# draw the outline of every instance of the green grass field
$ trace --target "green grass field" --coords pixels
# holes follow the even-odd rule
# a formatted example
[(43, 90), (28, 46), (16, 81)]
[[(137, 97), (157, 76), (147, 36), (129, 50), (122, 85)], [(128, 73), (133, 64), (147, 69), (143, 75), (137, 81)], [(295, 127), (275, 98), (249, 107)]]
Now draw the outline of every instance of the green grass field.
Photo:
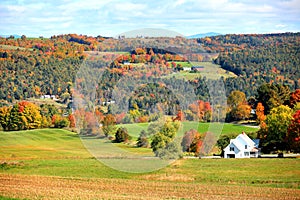
[(186, 67), (191, 68), (193, 65), (192, 64), (188, 62), (183, 62), (177, 61), (174, 63), (179, 64), (183, 67)]
[[(228, 123), (221, 124), (217, 123), (203, 123), (184, 121), (186, 122), (182, 122), (182, 125), (179, 130), (177, 136), (181, 136), (187, 131), (191, 129), (195, 129), (202, 133), (209, 131), (214, 132), (214, 131), (223, 134), (231, 135), (235, 136), (243, 132), (243, 131), (247, 133), (255, 132), (259, 129), (256, 128), (239, 125), (232, 124)], [(142, 130), (147, 130), (149, 124), (147, 123), (136, 123), (134, 124), (122, 124), (117, 126), (128, 128), (127, 129), (129, 134), (135, 139), (137, 139), (139, 135)], [(217, 127), (218, 129), (216, 130), (213, 129)], [(220, 130), (221, 127), (221, 132)]]
[(208, 79), (213, 79), (215, 80), (221, 78), (222, 76), (225, 78), (231, 77), (235, 77), (237, 76), (233, 73), (225, 70), (220, 67), (220, 65), (217, 65), (210, 62), (194, 62), (190, 63), (184, 64), (187, 65), (182, 67), (202, 66), (205, 68), (198, 73), (191, 73), (188, 71), (182, 71), (178, 73), (174, 74), (171, 74), (165, 77), (168, 78), (173, 77), (181, 79), (183, 78), (187, 80), (192, 80), (200, 76), (202, 77), (206, 77)]
[[(205, 196), (201, 198), (214, 198), (209, 195), (225, 195), (221, 192), (225, 190), (229, 192), (222, 199), (229, 195), (230, 199), (238, 199), (250, 195), (257, 195), (258, 191), (262, 195), (261, 199), (274, 197), (276, 200), (281, 194), (294, 199), (300, 194), (300, 159), (182, 159), (178, 160), (168, 166), (157, 171), (145, 173), (128, 173), (115, 170), (103, 164), (93, 157), (86, 149), (77, 134), (62, 129), (43, 129), (37, 130), (10, 132), (0, 132), (0, 183), (0, 196), (20, 198), (39, 199), (49, 196), (56, 198), (72, 199), (70, 192), (77, 198), (84, 199), (93, 197), (109, 199), (131, 199), (138, 195), (143, 195), (147, 199), (156, 199), (167, 198), (178, 199), (182, 198), (193, 199), (199, 199), (198, 192)], [(122, 188), (128, 185), (139, 185), (144, 189), (140, 190)], [(122, 198), (114, 193), (109, 188), (122, 191)], [(228, 126), (222, 131), (229, 132), (232, 127)], [(49, 185), (53, 184), (52, 188), (49, 192)], [(238, 196), (233, 192), (239, 190)], [(140, 124), (142, 128), (147, 125)], [(17, 186), (23, 184), (22, 188)], [(98, 194), (99, 190), (103, 193)], [(145, 193), (140, 194), (141, 190)], [(154, 198), (157, 193), (158, 197)]]

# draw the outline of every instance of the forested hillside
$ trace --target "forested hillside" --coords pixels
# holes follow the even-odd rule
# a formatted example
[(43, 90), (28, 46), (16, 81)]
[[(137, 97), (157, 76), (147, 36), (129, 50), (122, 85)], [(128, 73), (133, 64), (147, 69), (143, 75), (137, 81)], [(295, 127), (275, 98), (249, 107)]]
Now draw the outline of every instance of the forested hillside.
[[(213, 122), (251, 120), (261, 127), (257, 135), (266, 152), (274, 149), (299, 151), (299, 125), (300, 77), (300, 33), (286, 33), (284, 34), (250, 35), (229, 35), (208, 37), (199, 39), (171, 38), (117, 38), (92, 37), (73, 34), (55, 36), (44, 38), (0, 38), (0, 98), (1, 102), (0, 115), (0, 123), (3, 130), (18, 130), (51, 127), (65, 127), (74, 128), (76, 119), (76, 126), (81, 134), (94, 134), (102, 131), (107, 136), (117, 134), (126, 135), (126, 129), (116, 129), (115, 124), (121, 124), (153, 122), (167, 115), (171, 120), (162, 127), (161, 132), (168, 134), (169, 129), (175, 130), (179, 121)], [(207, 77), (200, 73), (205, 67), (203, 61), (218, 64), (210, 66), (227, 70), (224, 74), (232, 72), (236, 75), (218, 78)], [(45, 103), (37, 103), (36, 99), (44, 95), (53, 95), (60, 106), (49, 105)], [(201, 146), (201, 137), (195, 132), (197, 146)], [(165, 145), (170, 144), (169, 138)]]
[(198, 39), (199, 43), (204, 45), (206, 50), (210, 52), (220, 52), (219, 56), (215, 61), (215, 63), (220, 64), (222, 68), (233, 72), (239, 76), (238, 78), (229, 78), (225, 81), (228, 93), (235, 89), (243, 91), (249, 96), (254, 96), (256, 90), (262, 83), (275, 83), (287, 85), (293, 90), (299, 88), (300, 82), (300, 33), (284, 33), (282, 34), (268, 34), (258, 35), (254, 34), (248, 35), (229, 35), (217, 36), (208, 38)]
[[(151, 44), (158, 46), (161, 43), (166, 43), (173, 48), (165, 52), (148, 49), (135, 49), (138, 44), (143, 44), (144, 40), (149, 42), (151, 38), (126, 39), (122, 38), (117, 39), (100, 37), (92, 37), (73, 34), (54, 36), (50, 38), (27, 38), (23, 36), (17, 39), (13, 37), (7, 38), (0, 38), (0, 98), (9, 102), (50, 94), (60, 96), (66, 92), (71, 94), (71, 87), (81, 63), (89, 56), (86, 52), (99, 51), (105, 52), (114, 51), (128, 51), (127, 55), (119, 58), (117, 62), (110, 66), (102, 82), (103, 88), (106, 84), (113, 86), (114, 82), (110, 77), (114, 77), (116, 82), (127, 71), (134, 67), (138, 67), (137, 63), (153, 63), (157, 67), (147, 72), (146, 76), (165, 75), (183, 69), (175, 62), (188, 60), (199, 61), (206, 61), (213, 58), (213, 62), (220, 64), (222, 68), (235, 73), (237, 77), (224, 78), (227, 95), (234, 90), (239, 90), (244, 92), (248, 98), (255, 95), (257, 88), (264, 83), (275, 83), (288, 85), (292, 91), (299, 87), (300, 68), (300, 33), (282, 33), (284, 34), (244, 35), (222, 35), (188, 40), (179, 37), (173, 38), (160, 38), (152, 39)], [(198, 97), (204, 100), (208, 99), (207, 92), (198, 88), (205, 88), (205, 86), (191, 82), (196, 86), (195, 90)], [(189, 50), (185, 58), (175, 55), (174, 52), (182, 52), (182, 44), (189, 44)], [(104, 97), (103, 91), (98, 91), (99, 97)], [(202, 52), (213, 53), (211, 58)], [(122, 66), (123, 62), (129, 62), (130, 66)], [(197, 51), (197, 43), (202, 47)], [(199, 78), (201, 84), (206, 82)]]
[(68, 35), (54, 36), (50, 39), (44, 38), (27, 38), (23, 35), (21, 38), (15, 39), (13, 37), (7, 38), (0, 38), (0, 99), (6, 100), (10, 102), (35, 97), (39, 97), (46, 94), (57, 95), (59, 96), (65, 92), (70, 92), (70, 87), (74, 81), (76, 73), (86, 56), (84, 52), (86, 50), (93, 50), (98, 43), (105, 39), (100, 36), (96, 38), (84, 36), (80, 36), (73, 34)]

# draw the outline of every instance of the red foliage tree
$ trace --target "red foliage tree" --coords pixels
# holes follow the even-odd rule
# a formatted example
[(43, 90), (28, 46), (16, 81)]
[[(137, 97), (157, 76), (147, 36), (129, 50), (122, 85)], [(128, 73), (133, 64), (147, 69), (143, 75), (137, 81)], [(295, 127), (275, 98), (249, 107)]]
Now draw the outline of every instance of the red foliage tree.
[(68, 117), (69, 122), (70, 120), (70, 126), (69, 124), (70, 128), (74, 128), (75, 126), (75, 118), (73, 114), (70, 114)]
[(191, 148), (192, 142), (193, 142), (195, 138), (199, 138), (200, 137), (200, 133), (196, 130), (194, 129), (190, 129), (190, 130), (185, 132), (183, 139), (182, 137), (181, 147), (182, 145), (182, 150), (187, 152), (191, 152)]
[(119, 124), (121, 123), (124, 118), (126, 114), (127, 113), (121, 112), (123, 113), (117, 114), (115, 115), (116, 123)]
[(300, 102), (300, 89), (296, 89), (295, 91), (291, 93), (290, 98), (290, 106), (293, 107), (294, 107), (294, 105), (298, 102)]
[(286, 139), (290, 149), (291, 150), (295, 152), (300, 152), (300, 110), (299, 110), (293, 115), (293, 119), (288, 129), (288, 133)]
[(172, 120), (174, 121), (178, 120), (179, 121), (183, 121), (184, 119), (184, 115), (183, 111), (180, 110), (178, 111), (176, 117)]

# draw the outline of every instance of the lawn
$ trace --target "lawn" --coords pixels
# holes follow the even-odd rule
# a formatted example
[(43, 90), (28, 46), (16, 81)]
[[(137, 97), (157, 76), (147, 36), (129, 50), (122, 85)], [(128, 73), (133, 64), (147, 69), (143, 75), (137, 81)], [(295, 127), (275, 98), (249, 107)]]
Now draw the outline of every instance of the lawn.
[[(259, 129), (252, 127), (250, 127), (239, 125), (227, 123), (203, 123), (184, 121), (186, 122), (182, 122), (182, 125), (179, 130), (177, 136), (182, 136), (186, 131), (191, 129), (195, 129), (202, 133), (209, 131), (216, 133), (218, 135), (222, 134), (226, 134), (235, 136), (244, 131), (247, 133), (254, 132), (255, 132)], [(127, 128), (128, 132), (134, 139), (138, 138), (139, 135), (142, 130), (147, 130), (149, 124), (147, 123), (136, 123), (134, 124), (126, 124), (118, 125), (118, 126)]]
[[(14, 132), (0, 132), (0, 198), (5, 197), (36, 199), (52, 198), (57, 199), (136, 199), (142, 198), (147, 199), (267, 199), (297, 199), (300, 195), (300, 159), (181, 159), (157, 171), (142, 173), (128, 173), (112, 169), (96, 159), (85, 148), (85, 142), (80, 139), (76, 133), (58, 129), (35, 130)], [(101, 145), (101, 139), (89, 138), (95, 146)], [(237, 131), (241, 129), (232, 125), (223, 129), (224, 133), (235, 127)], [(147, 126), (142, 124), (142, 128)]]

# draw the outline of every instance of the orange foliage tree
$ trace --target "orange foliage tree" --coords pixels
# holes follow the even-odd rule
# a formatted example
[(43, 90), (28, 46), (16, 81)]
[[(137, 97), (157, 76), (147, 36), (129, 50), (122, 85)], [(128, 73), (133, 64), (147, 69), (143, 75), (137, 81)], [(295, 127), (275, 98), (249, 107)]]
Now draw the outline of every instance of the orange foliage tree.
[(257, 123), (261, 125), (265, 122), (266, 118), (265, 114), (264, 113), (264, 105), (263, 107), (262, 103), (259, 102), (257, 105), (256, 109)]
[(295, 90), (295, 91), (291, 93), (290, 98), (290, 106), (293, 107), (294, 107), (294, 105), (298, 102), (300, 102), (300, 89), (299, 89)]

